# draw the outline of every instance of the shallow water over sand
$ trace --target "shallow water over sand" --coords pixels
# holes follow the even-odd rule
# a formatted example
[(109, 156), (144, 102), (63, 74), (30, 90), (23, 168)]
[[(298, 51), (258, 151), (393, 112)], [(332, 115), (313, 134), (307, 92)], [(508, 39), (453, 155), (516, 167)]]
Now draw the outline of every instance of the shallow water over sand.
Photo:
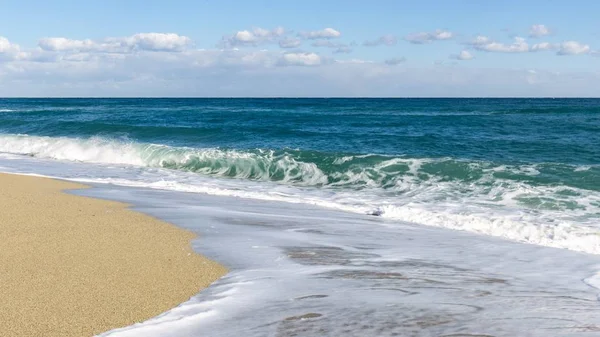
[(472, 234), (386, 221), (376, 217), (362, 216), (305, 206), (253, 201), (243, 199), (106, 186), (94, 189), (76, 192), (92, 196), (105, 197), (133, 203), (136, 209), (199, 232), (202, 237), (193, 243), (196, 250), (229, 266), (232, 271), (214, 285), (178, 308), (146, 323), (102, 335), (111, 337), (154, 336), (353, 336), (574, 336), (600, 334), (600, 291), (584, 282), (600, 269), (600, 260), (597, 256), (556, 249), (520, 244)]

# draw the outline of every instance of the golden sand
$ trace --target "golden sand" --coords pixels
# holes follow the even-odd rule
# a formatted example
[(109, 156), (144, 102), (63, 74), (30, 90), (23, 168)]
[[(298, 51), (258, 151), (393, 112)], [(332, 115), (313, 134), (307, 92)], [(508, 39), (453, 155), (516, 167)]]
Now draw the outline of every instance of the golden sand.
[(146, 215), (129, 210), (126, 204), (65, 194), (60, 190), (86, 187), (78, 184), (36, 177), (0, 174), (0, 336), (80, 337), (93, 335), (146, 320), (180, 304), (227, 272), (222, 266), (193, 252), (190, 245), (194, 234)]

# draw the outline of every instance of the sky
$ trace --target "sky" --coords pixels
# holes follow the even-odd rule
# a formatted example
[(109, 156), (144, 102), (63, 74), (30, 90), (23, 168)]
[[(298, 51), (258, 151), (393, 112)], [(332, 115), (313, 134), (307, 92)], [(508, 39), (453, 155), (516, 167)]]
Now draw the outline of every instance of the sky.
[(185, 0), (157, 1), (94, 0), (80, 1), (0, 0), (0, 97), (289, 97), (600, 97), (600, 5), (600, 1), (507, 0), (503, 1), (447, 0), (396, 1), (332, 0), (277, 1)]

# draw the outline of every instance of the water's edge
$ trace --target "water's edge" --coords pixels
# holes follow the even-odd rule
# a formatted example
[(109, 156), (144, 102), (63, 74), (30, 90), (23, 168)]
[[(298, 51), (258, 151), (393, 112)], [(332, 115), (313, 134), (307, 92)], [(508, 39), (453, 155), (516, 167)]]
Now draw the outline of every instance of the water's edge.
[[(177, 326), (177, 322), (181, 319), (183, 313), (189, 313), (190, 310), (198, 310), (194, 315), (202, 320), (197, 323), (202, 325), (201, 321), (209, 328), (214, 326), (216, 321), (219, 322), (219, 318), (229, 323), (227, 308), (233, 311), (231, 317), (235, 317), (239, 310), (233, 310), (230, 303), (221, 303), (233, 300), (235, 304), (236, 294), (247, 283), (252, 284), (250, 291), (258, 293), (252, 295), (254, 305), (263, 306), (269, 306), (274, 299), (265, 292), (273, 282), (286, 282), (290, 277), (294, 277), (293, 272), (284, 267), (279, 266), (269, 266), (283, 269), (283, 274), (281, 270), (274, 275), (267, 276), (255, 273), (265, 267), (263, 263), (258, 263), (259, 267), (255, 261), (249, 261), (249, 259), (255, 259), (257, 256), (248, 256), (241, 258), (235, 252), (243, 254), (243, 250), (239, 252), (237, 248), (227, 249), (228, 243), (223, 244), (213, 240), (214, 235), (222, 237), (229, 234), (221, 233), (217, 223), (211, 222), (212, 225), (206, 225), (214, 233), (199, 231), (199, 238), (193, 242), (194, 249), (199, 253), (226, 265), (231, 267), (231, 272), (200, 293), (189, 301), (174, 309), (146, 322), (136, 326), (127, 327), (127, 328), (109, 332), (100, 336), (107, 337), (125, 337), (143, 335), (152, 330), (152, 327), (156, 325)], [(190, 218), (183, 217), (184, 220), (178, 220), (177, 209), (160, 216), (160, 212), (167, 211), (150, 203), (144, 205), (144, 202), (132, 202), (132, 199), (114, 196), (112, 198), (107, 191), (111, 188), (106, 186), (92, 184), (93, 188), (85, 191), (73, 191), (78, 194), (83, 195), (90, 195), (96, 197), (103, 197), (119, 201), (125, 201), (131, 203), (133, 210), (155, 216), (163, 220), (186, 229), (195, 228), (186, 223)], [(591, 258), (591, 260), (596, 261), (595, 267), (589, 269), (587, 273), (579, 277), (580, 285), (583, 289), (588, 288), (594, 288), (596, 304), (593, 306), (599, 309), (597, 318), (600, 318), (600, 289), (598, 281), (600, 274), (600, 261), (597, 256), (584, 254)], [(503, 241), (502, 240), (471, 233), (458, 232), (448, 229), (441, 228), (439, 229), (433, 229), (435, 232), (440, 231), (440, 235), (444, 237), (444, 241), (453, 242), (452, 236), (459, 236), (458, 243), (466, 238), (467, 242), (473, 239), (476, 241), (482, 240), (488, 244), (493, 245)], [(232, 211), (230, 220), (237, 226), (243, 225), (245, 217), (248, 223), (253, 222), (247, 219), (247, 215), (241, 215), (239, 220), (235, 220), (236, 213), (238, 214), (240, 206), (236, 206), (238, 201), (244, 204), (243, 199), (227, 197), (221, 197), (208, 196), (199, 199), (204, 200), (216, 198), (225, 200), (223, 202), (217, 201), (220, 205), (227, 204), (224, 208), (226, 213)], [(581, 253), (573, 253), (560, 249), (540, 247), (545, 252), (549, 251), (556, 253), (544, 258), (555, 261), (553, 263), (570, 260), (575, 256), (581, 257)], [(305, 259), (303, 253), (298, 253), (302, 256), (299, 261), (294, 257), (296, 248), (292, 247), (292, 253), (284, 246), (291, 245), (283, 243), (274, 248), (280, 251), (275, 261), (282, 258), (281, 252), (288, 252), (284, 255), (288, 260), (291, 256), (292, 263), (301, 266), (305, 264), (301, 259)], [(330, 291), (330, 287), (335, 288), (335, 279), (331, 279), (332, 285), (320, 284), (317, 288), (325, 287), (321, 291), (314, 289), (310, 290), (314, 285), (309, 286), (303, 291), (301, 286), (298, 290), (297, 286), (292, 287), (309, 297), (314, 296), (318, 297), (320, 293), (326, 293)], [(237, 335), (242, 331), (254, 331), (255, 327), (251, 325), (246, 327), (242, 324), (233, 324), (235, 329), (213, 334), (216, 336), (232, 336)], [(536, 247), (521, 243), (503, 242), (509, 246), (525, 248), (531, 248), (535, 251)], [(312, 311), (309, 306), (304, 309), (302, 304), (300, 307), (296, 307), (292, 312), (299, 313), (305, 312), (309, 317)], [(411, 236), (410, 231), (424, 231), (428, 234), (430, 229), (419, 226), (414, 227), (410, 225), (410, 230), (406, 236)], [(244, 212), (252, 212), (252, 205), (263, 204), (270, 204), (269, 202), (257, 201), (245, 206)], [(454, 245), (450, 244), (448, 248), (456, 253), (464, 249), (464, 245), (458, 244)], [(294, 208), (295, 205), (288, 205), (279, 203), (268, 207), (277, 207), (278, 204), (282, 209), (282, 213), (287, 214), (287, 210), (283, 208)], [(245, 237), (243, 233), (238, 233), (233, 240), (234, 244), (236, 245), (244, 241), (239, 236)], [(263, 319), (273, 322), (277, 321), (276, 317), (268, 318), (269, 312), (272, 316), (274, 312), (267, 310)], [(158, 191), (132, 188), (142, 194), (152, 194)], [(248, 332), (248, 335), (262, 336), (264, 332), (261, 327), (257, 332)], [(302, 224), (300, 229), (292, 229), (292, 233), (300, 233), (304, 231)], [(252, 306), (244, 313), (240, 313), (243, 315), (252, 315)], [(384, 266), (381, 272), (388, 272), (394, 275), (393, 271)], [(291, 317), (302, 316), (288, 313), (284, 321)], [(247, 301), (248, 294), (242, 293), (240, 297)], [(252, 319), (253, 323), (261, 326), (263, 325), (257, 323), (262, 319)], [(432, 275), (422, 274), (418, 277), (431, 277)], [(251, 247), (254, 250), (260, 249), (260, 245)], [(220, 305), (225, 305), (225, 310), (219, 310)], [(446, 275), (445, 277), (453, 278), (458, 275)], [(356, 216), (352, 214), (347, 214), (349, 219)], [(229, 202), (233, 205), (230, 210), (227, 205)], [(225, 325), (217, 324), (216, 325), (221, 327), (229, 325), (225, 322)], [(555, 258), (563, 256), (563, 253), (567, 253), (565, 258)], [(266, 334), (267, 335), (279, 336), (277, 333)], [(432, 270), (433, 275), (439, 272), (438, 270)], [(553, 272), (549, 271), (548, 277), (552, 277)], [(229, 250), (229, 253), (224, 254), (223, 249)], [(454, 272), (463, 273), (467, 271), (461, 271), (457, 270)], [(197, 331), (206, 331), (204, 327)], [(210, 238), (210, 245), (205, 245)], [(283, 309), (279, 308), (274, 310), (277, 312)], [(340, 257), (331, 256), (335, 260)], [(261, 286), (261, 280), (266, 282)], [(324, 263), (324, 260), (317, 263), (319, 264)], [(265, 294), (265, 299), (260, 296)], [(562, 294), (558, 297), (569, 295)], [(225, 241), (231, 243), (231, 239)], [(329, 264), (329, 262), (325, 262), (325, 266)], [(539, 293), (545, 293), (541, 289)], [(330, 211), (324, 210), (325, 214)], [(289, 230), (283, 229), (286, 233)], [(300, 208), (305, 208), (301, 204)], [(312, 244), (320, 245), (316, 242)], [(309, 266), (313, 263), (309, 261)], [(281, 276), (281, 280), (276, 279)], [(377, 319), (373, 323), (377, 324)], [(426, 332), (426, 328), (421, 331)], [(314, 207), (310, 206), (308, 210)], [(595, 313), (591, 311), (592, 316)], [(167, 333), (166, 336), (172, 336)], [(503, 336), (502, 333), (497, 336)], [(286, 274), (291, 272), (292, 275)], [(461, 275), (457, 277), (461, 279)], [(519, 289), (515, 292), (519, 293)], [(290, 244), (293, 246), (297, 244)], [(305, 248), (298, 248), (301, 250)], [(350, 254), (356, 254), (356, 252)]]

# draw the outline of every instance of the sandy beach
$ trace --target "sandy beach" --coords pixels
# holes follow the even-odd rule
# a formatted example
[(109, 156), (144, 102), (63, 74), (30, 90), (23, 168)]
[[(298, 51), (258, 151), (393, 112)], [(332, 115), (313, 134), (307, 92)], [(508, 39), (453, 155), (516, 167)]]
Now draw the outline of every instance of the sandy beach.
[(36, 177), (0, 174), (0, 327), (4, 336), (90, 336), (145, 320), (157, 315), (187, 300), (227, 272), (224, 267), (193, 252), (189, 243), (196, 235), (143, 214), (128, 209), (126, 204), (71, 195), (61, 192), (66, 189), (84, 188), (84, 185)]

